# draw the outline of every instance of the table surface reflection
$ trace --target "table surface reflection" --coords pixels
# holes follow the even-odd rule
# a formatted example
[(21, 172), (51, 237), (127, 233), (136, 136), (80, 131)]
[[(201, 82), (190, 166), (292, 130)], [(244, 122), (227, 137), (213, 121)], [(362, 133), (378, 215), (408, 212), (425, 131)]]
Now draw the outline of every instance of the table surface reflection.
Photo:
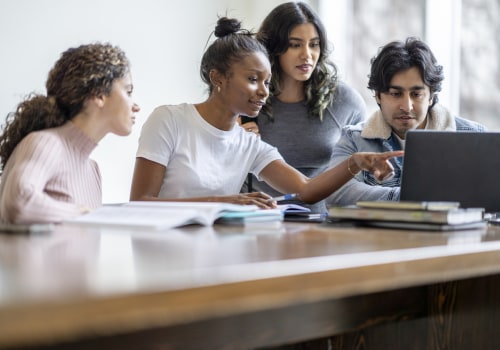
[(89, 333), (134, 330), (280, 306), (295, 303), (342, 297), (500, 272), (500, 228), (492, 226), (481, 230), (438, 233), (432, 232), (342, 227), (325, 224), (284, 223), (279, 226), (192, 226), (160, 232), (143, 232), (58, 225), (54, 232), (46, 234), (16, 235), (0, 234), (0, 345), (24, 344), (33, 341), (48, 341), (82, 336)]

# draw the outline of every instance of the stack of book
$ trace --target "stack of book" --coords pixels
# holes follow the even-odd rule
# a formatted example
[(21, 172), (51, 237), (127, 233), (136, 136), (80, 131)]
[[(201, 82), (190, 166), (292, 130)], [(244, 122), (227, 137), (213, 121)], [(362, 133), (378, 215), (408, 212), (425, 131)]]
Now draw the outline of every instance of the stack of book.
[(416, 202), (370, 201), (362, 201), (353, 206), (333, 207), (329, 208), (329, 221), (340, 223), (350, 222), (364, 225), (381, 227), (424, 230), (441, 231), (482, 228), (486, 227), (486, 222), (484, 218), (484, 208), (461, 208), (459, 202)]

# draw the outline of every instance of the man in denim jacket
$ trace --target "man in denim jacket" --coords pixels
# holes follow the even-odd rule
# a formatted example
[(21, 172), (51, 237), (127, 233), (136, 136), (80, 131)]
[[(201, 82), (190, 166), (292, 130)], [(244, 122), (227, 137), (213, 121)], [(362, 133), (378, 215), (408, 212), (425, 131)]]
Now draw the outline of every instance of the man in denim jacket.
[[(341, 137), (334, 149), (331, 164), (334, 165), (349, 157), (353, 152), (380, 152), (404, 149), (406, 131), (416, 129), (462, 131), (486, 131), (484, 125), (458, 117), (454, 117), (446, 108), (439, 104), (437, 94), (441, 89), (441, 84), (444, 78), (442, 65), (438, 65), (432, 52), (426, 44), (418, 39), (410, 37), (404, 41), (394, 41), (381, 48), (377, 56), (371, 60), (371, 72), (367, 88), (373, 90), (379, 109), (365, 121), (353, 126), (347, 126), (343, 129)], [(380, 183), (368, 172), (362, 171), (345, 185), (329, 197), (328, 205), (351, 205), (361, 200), (399, 200), (403, 157), (391, 159), (394, 168), (395, 176)]]

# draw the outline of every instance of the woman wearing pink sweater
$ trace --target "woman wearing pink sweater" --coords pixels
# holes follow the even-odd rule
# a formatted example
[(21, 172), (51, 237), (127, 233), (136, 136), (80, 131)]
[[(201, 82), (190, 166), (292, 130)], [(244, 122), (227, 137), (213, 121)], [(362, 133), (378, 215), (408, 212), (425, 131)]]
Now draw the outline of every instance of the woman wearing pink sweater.
[(130, 134), (136, 113), (140, 109), (132, 100), (133, 85), (127, 58), (122, 50), (109, 44), (96, 43), (68, 49), (61, 56), (49, 73), (46, 85), (47, 95), (32, 95), (18, 105), (16, 111), (8, 115), (0, 139), (0, 164), (2, 171), (0, 186), (0, 221), (14, 223), (58, 222), (79, 215), (102, 204), (101, 177), (97, 163), (88, 157), (100, 140), (108, 133), (124, 136)]

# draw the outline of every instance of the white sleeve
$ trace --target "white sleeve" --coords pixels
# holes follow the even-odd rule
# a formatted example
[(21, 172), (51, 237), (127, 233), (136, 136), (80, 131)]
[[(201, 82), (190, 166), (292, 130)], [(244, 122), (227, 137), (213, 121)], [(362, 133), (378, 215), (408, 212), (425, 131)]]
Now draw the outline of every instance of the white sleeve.
[(141, 157), (155, 162), (165, 166), (166, 167), (175, 148), (175, 130), (177, 129), (174, 118), (172, 118), (172, 111), (166, 106), (160, 106), (155, 109), (148, 118), (142, 127), (139, 142), (138, 149), (136, 153), (136, 157)]
[(270, 163), (275, 160), (283, 160), (283, 158), (279, 152), (276, 147), (270, 145), (259, 138), (260, 142), (257, 143), (256, 157), (250, 170), (250, 172), (256, 176), (259, 181), (262, 181), (259, 176), (262, 170)]

